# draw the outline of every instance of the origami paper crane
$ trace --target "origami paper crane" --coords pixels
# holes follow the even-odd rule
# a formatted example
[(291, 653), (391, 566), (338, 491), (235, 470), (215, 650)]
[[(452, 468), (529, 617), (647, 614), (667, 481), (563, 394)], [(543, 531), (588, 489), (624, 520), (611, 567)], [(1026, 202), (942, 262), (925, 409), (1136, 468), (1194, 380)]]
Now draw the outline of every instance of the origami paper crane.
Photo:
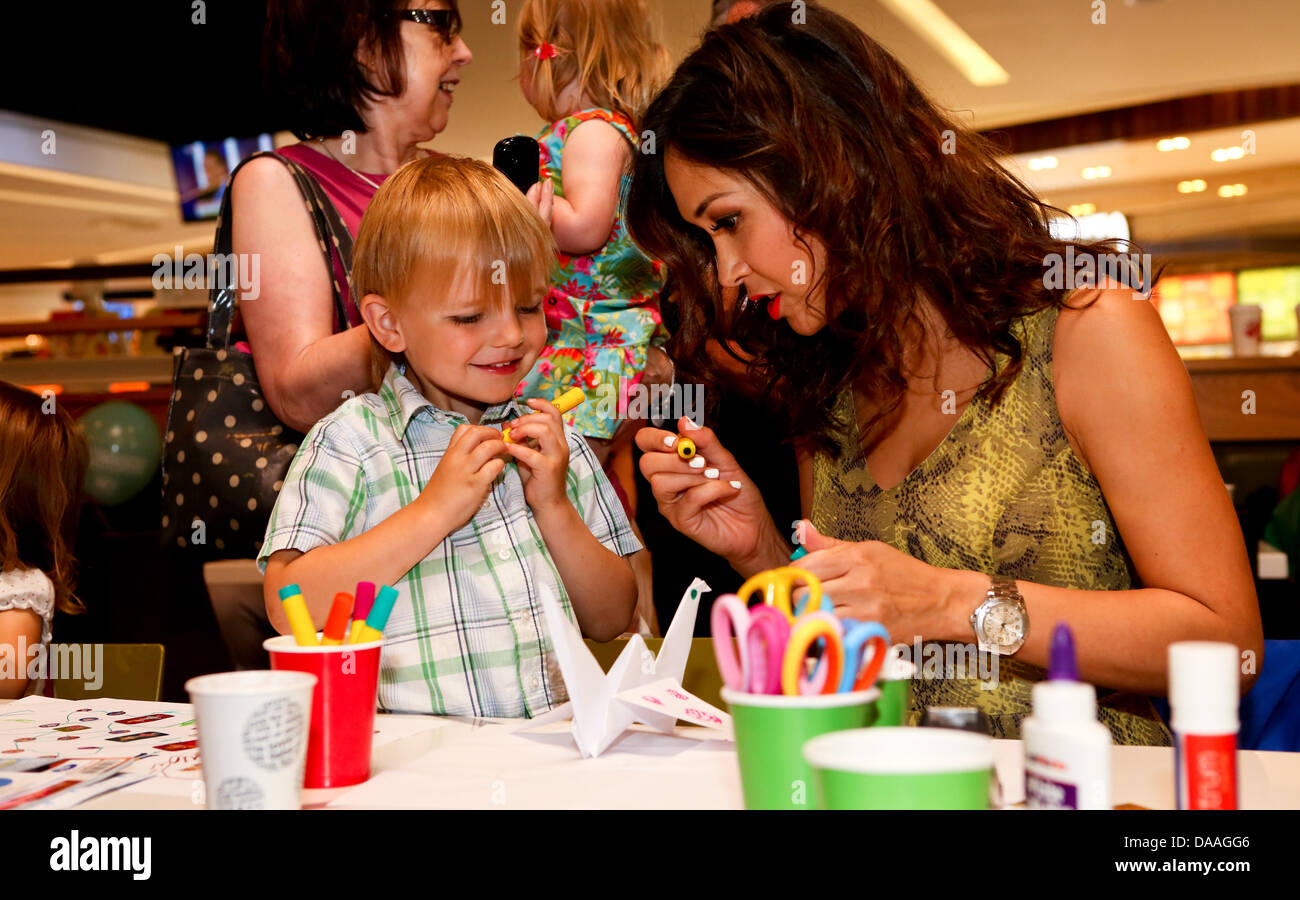
[(676, 697), (686, 696), (702, 708), (715, 712), (714, 708), (681, 690), (680, 686), (690, 649), (696, 615), (702, 593), (711, 589), (699, 578), (693, 580), (683, 596), (657, 656), (651, 652), (640, 635), (633, 635), (609, 671), (605, 673), (584, 642), (579, 631), (564, 614), (556, 598), (547, 587), (542, 587), (540, 597), (555, 652), (570, 698), (568, 702), (530, 721), (519, 730), (527, 730), (571, 716), (573, 737), (582, 755), (588, 758), (598, 756), (635, 722), (643, 723), (661, 732), (672, 733), (678, 717), (668, 712), (654, 712), (644, 706), (619, 697), (624, 691), (670, 679)]

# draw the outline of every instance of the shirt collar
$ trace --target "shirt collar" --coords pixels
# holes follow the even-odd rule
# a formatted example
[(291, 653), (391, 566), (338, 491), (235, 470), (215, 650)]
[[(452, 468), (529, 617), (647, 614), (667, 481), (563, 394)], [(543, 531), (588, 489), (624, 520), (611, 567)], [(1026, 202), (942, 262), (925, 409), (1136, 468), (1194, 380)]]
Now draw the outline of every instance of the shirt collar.
[[(422, 395), (419, 390), (405, 375), (405, 369), (392, 362), (386, 373), (380, 388), (379, 394), (386, 407), (392, 425), (396, 433), (403, 437), (412, 420), (422, 411), (427, 409), (435, 422), (454, 426), (468, 422), (464, 415), (439, 408)], [(494, 405), (486, 409), (479, 424), (490, 425), (508, 421), (534, 411), (521, 406), (516, 399), (512, 397), (503, 403)]]

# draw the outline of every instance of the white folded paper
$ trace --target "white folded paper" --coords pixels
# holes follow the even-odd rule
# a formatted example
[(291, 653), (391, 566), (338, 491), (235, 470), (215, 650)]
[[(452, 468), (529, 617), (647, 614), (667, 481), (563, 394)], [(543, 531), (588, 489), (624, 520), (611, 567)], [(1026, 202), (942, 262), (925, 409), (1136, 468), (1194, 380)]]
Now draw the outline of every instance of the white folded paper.
[[(541, 603), (570, 701), (528, 722), (518, 730), (527, 730), (571, 716), (573, 737), (583, 757), (589, 758), (598, 756), (636, 721), (670, 734), (687, 707), (705, 713), (704, 717), (687, 716), (689, 721), (730, 729), (729, 717), (679, 687), (685, 670), (701, 594), (711, 588), (697, 577), (684, 593), (657, 656), (651, 652), (640, 635), (633, 635), (607, 674), (603, 670), (583, 641), (580, 632), (564, 614), (555, 596), (544, 585), (540, 591)], [(688, 705), (658, 713), (645, 704), (624, 699), (619, 695), (653, 683), (657, 688), (672, 687), (683, 696)]]

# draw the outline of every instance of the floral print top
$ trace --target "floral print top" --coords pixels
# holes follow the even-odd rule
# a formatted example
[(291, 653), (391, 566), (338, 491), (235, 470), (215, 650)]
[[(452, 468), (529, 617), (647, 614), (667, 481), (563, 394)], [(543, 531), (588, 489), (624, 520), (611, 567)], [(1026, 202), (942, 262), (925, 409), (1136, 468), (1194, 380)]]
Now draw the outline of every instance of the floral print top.
[[(594, 254), (575, 256), (560, 252), (551, 275), (551, 287), (545, 306), (549, 343), (517, 390), (517, 397), (551, 399), (574, 386), (582, 388), (588, 400), (564, 417), (566, 422), (585, 437), (612, 438), (629, 399), (642, 379), (649, 346), (662, 346), (668, 339), (658, 308), (658, 296), (665, 282), (665, 264), (647, 257), (631, 240), (624, 220), (631, 175), (625, 173), (620, 180), (618, 208), (608, 241)], [(607, 109), (597, 108), (581, 111), (548, 126), (538, 136), (541, 152), (541, 178), (551, 180), (556, 197), (563, 197), (562, 158), (566, 138), (579, 124), (597, 119), (608, 123), (630, 142), (635, 152), (639, 145), (633, 125), (627, 117)]]

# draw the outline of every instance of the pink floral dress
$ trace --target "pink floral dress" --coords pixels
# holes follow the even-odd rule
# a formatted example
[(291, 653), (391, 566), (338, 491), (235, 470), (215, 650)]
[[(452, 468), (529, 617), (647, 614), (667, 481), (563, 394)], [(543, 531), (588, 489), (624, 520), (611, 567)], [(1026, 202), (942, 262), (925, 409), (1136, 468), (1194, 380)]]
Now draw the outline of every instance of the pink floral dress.
[[(632, 176), (622, 176), (616, 217), (608, 240), (596, 253), (577, 257), (560, 252), (551, 276), (551, 287), (545, 306), (549, 343), (516, 392), (519, 397), (551, 400), (574, 385), (585, 390), (587, 401), (565, 417), (566, 422), (585, 437), (612, 438), (630, 396), (641, 380), (649, 346), (662, 346), (668, 338), (658, 307), (658, 295), (665, 282), (665, 265), (650, 258), (633, 243), (627, 230), (624, 213)], [(568, 134), (582, 122), (597, 119), (610, 123), (631, 143), (635, 152), (639, 144), (631, 121), (616, 112), (600, 108), (581, 111), (545, 128), (537, 137), (541, 147), (541, 177), (551, 180), (556, 197), (564, 197), (561, 173), (563, 148)]]

